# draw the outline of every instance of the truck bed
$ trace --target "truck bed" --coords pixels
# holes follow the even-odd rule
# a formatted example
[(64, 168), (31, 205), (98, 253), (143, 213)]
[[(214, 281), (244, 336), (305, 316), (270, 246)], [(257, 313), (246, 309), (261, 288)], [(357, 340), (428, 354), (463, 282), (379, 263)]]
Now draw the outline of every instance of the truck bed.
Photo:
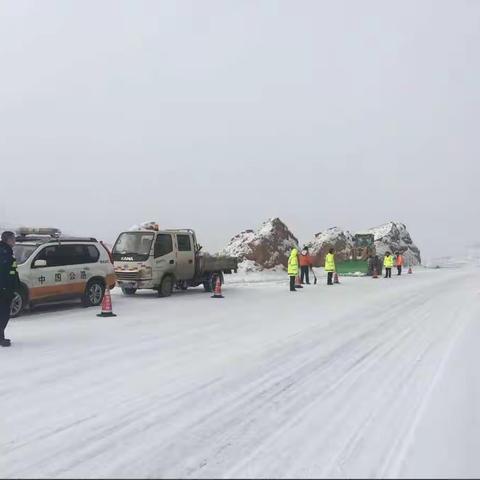
[(233, 257), (224, 255), (213, 255), (206, 253), (200, 253), (197, 258), (198, 264), (198, 269), (197, 271), (201, 274), (211, 272), (218, 272), (231, 273), (231, 271), (237, 271), (238, 265), (238, 261), (237, 257)]

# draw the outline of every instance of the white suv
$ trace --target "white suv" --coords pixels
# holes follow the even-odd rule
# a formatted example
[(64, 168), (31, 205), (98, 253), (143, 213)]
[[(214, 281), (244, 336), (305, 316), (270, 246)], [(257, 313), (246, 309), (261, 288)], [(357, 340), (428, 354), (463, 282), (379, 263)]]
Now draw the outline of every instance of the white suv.
[(11, 316), (15, 317), (21, 314), (24, 309), (35, 304), (72, 299), (81, 299), (84, 306), (97, 306), (101, 304), (106, 287), (113, 288), (116, 282), (112, 259), (110, 253), (105, 245), (93, 238), (84, 238), (62, 237), (57, 229), (41, 229), (46, 235), (29, 234), (40, 230), (21, 229), (14, 248), (20, 281), (20, 288), (16, 291), (11, 307)]

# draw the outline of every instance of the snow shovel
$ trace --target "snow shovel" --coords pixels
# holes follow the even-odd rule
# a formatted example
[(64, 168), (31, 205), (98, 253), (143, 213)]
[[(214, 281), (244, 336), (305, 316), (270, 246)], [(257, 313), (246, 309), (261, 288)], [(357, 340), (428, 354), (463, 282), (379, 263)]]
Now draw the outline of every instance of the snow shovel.
[(313, 275), (314, 279), (314, 285), (318, 284), (317, 283), (317, 278), (313, 269), (312, 267), (311, 270), (311, 271)]

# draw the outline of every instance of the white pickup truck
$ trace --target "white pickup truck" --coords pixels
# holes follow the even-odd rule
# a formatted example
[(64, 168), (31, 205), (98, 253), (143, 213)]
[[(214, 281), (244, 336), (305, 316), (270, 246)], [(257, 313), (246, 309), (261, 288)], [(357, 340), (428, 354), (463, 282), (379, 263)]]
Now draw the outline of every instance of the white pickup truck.
[(146, 227), (120, 233), (113, 248), (114, 267), (118, 285), (126, 295), (133, 295), (139, 289), (152, 289), (158, 291), (159, 296), (163, 297), (170, 296), (174, 288), (185, 290), (190, 286), (195, 287), (203, 284), (205, 291), (211, 292), (218, 277), (223, 284), (223, 274), (237, 272), (238, 262), (237, 257), (232, 257), (202, 253), (201, 247), (197, 242), (195, 232), (189, 229), (160, 230), (156, 224)]

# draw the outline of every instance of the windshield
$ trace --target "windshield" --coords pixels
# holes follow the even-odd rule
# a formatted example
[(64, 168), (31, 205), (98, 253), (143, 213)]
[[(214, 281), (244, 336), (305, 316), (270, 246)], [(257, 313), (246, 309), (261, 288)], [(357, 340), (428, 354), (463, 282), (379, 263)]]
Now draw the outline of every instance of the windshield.
[(132, 255), (132, 254), (144, 256), (148, 256), (150, 253), (154, 235), (153, 233), (141, 232), (126, 232), (119, 235), (113, 250), (113, 254), (124, 255)]
[(372, 235), (358, 235), (358, 233), (355, 237), (355, 242), (357, 247), (369, 247), (373, 245), (374, 241), (374, 236)]
[(36, 245), (32, 245), (16, 244), (13, 248), (14, 253), (16, 260), (18, 264), (22, 264), (28, 260), (28, 259), (33, 253), (37, 248), (37, 246)]

